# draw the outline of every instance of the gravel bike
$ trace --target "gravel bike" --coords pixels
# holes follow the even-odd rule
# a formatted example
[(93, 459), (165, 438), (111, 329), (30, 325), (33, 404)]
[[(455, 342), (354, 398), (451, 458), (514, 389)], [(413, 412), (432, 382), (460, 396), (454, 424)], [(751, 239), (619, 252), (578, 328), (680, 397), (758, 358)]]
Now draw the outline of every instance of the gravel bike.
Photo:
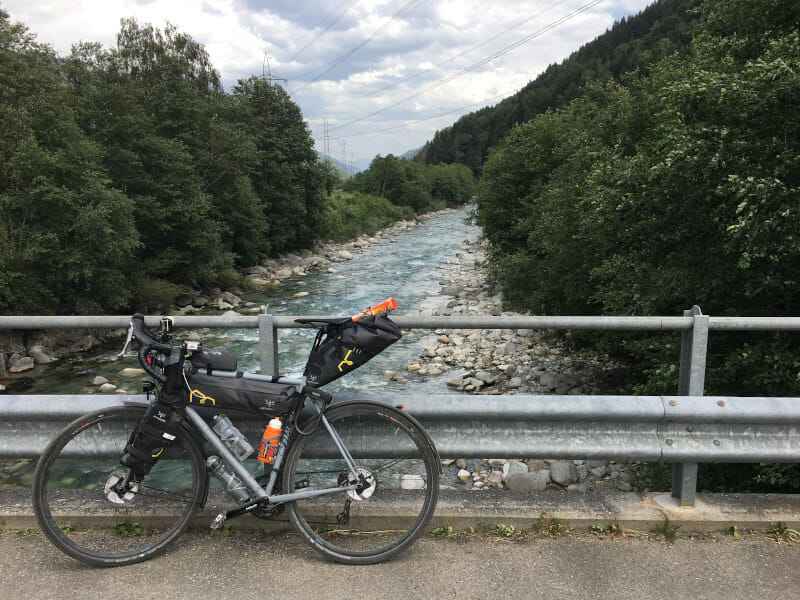
[[(160, 554), (198, 518), (211, 519), (211, 529), (225, 528), (228, 520), (247, 514), (263, 519), (275, 519), (285, 511), (299, 535), (327, 558), (350, 564), (370, 564), (390, 559), (408, 547), (425, 530), (437, 503), (441, 465), (434, 444), (417, 420), (399, 408), (372, 401), (337, 401), (320, 387), (328, 380), (306, 370), (304, 377), (276, 377), (238, 372), (232, 353), (202, 347), (196, 342), (173, 343), (168, 320), (159, 336), (146, 328), (143, 316), (138, 314), (131, 319), (126, 346), (134, 339), (139, 343), (138, 360), (154, 381), (143, 382), (147, 403), (125, 401), (125, 405), (94, 411), (72, 422), (49, 443), (36, 466), (33, 487), (33, 505), (42, 530), (56, 547), (74, 558), (98, 566), (117, 566), (143, 561)], [(360, 365), (364, 348), (342, 346), (343, 331), (355, 330), (346, 319), (306, 319), (300, 324), (319, 328), (312, 357), (319, 357), (338, 344), (340, 363), (327, 366), (343, 373)], [(258, 462), (244, 455), (250, 442), (240, 431), (218, 428), (227, 410), (246, 416), (246, 421), (260, 425), (277, 417), (282, 428), (278, 437), (262, 441)], [(145, 449), (151, 464), (143, 469), (124, 458), (152, 421), (164, 417), (164, 404), (172, 408), (172, 427), (160, 433), (160, 447)], [(234, 502), (234, 506), (211, 517), (198, 514), (210, 497)], [(221, 490), (209, 485), (213, 474)]]

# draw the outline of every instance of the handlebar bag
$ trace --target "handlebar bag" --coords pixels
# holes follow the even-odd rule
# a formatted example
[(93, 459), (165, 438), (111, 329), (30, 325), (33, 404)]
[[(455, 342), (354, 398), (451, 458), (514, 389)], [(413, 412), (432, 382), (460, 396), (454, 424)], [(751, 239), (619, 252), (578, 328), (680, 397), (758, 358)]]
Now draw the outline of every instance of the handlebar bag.
[(350, 320), (340, 323), (326, 325), (319, 330), (307, 362), (304, 373), (310, 385), (322, 386), (352, 371), (361, 366), (402, 337), (400, 330), (395, 323), (384, 314), (365, 316), (354, 322)]
[(193, 370), (185, 372), (188, 387), (188, 395), (187, 402), (192, 405), (251, 413), (270, 418), (282, 415), (290, 411), (296, 404), (300, 397), (293, 385), (274, 383), (239, 377), (221, 377), (200, 373)]

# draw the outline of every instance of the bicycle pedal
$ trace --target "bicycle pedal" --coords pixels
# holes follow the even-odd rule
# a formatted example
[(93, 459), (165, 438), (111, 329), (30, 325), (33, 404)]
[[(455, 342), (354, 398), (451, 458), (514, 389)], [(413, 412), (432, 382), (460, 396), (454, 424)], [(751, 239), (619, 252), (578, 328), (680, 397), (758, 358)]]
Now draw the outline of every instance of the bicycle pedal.
[(225, 513), (219, 513), (214, 519), (210, 525), (210, 530), (217, 530), (221, 528), (222, 524), (226, 521), (226, 517)]

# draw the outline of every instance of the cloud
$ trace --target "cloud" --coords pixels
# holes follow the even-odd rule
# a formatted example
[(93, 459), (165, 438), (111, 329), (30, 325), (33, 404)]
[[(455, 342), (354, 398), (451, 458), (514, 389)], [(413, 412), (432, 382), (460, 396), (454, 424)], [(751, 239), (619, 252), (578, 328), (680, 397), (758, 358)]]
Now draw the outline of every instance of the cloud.
[[(267, 52), (271, 74), (289, 79), (288, 90), (302, 110), (314, 135), (321, 140), (323, 121), (328, 120), (356, 157), (370, 158), (376, 154), (399, 154), (422, 145), (436, 130), (452, 124), (460, 115), (499, 102), (498, 94), (512, 94), (550, 65), (560, 61), (611, 26), (616, 18), (641, 11), (649, 0), (606, 0), (553, 26), (592, 0), (345, 0), (323, 3), (316, 0), (208, 0), (73, 0), (68, 11), (61, 4), (39, 0), (4, 0), (3, 8), (61, 54), (68, 53), (72, 44), (84, 40), (114, 46), (120, 18), (132, 16), (162, 28), (168, 21), (206, 46), (227, 90), (240, 78), (262, 73)], [(531, 40), (484, 65), (478, 63), (528, 36)], [(447, 84), (437, 84), (460, 73)]]

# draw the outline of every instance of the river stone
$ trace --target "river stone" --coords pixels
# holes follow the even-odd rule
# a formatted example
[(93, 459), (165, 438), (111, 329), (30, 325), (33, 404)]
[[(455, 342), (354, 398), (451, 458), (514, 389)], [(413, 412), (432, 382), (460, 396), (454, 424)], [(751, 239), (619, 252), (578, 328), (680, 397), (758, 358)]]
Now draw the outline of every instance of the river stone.
[(81, 338), (75, 342), (70, 346), (70, 352), (74, 353), (79, 352), (84, 352), (92, 348), (96, 342), (96, 338), (92, 335), (88, 335)]
[(110, 383), (105, 383), (101, 385), (100, 385), (98, 389), (101, 393), (109, 393), (114, 392), (117, 388), (116, 386)]
[(441, 292), (442, 295), (445, 295), (457, 297), (461, 291), (462, 288), (459, 286), (454, 284), (450, 284), (442, 287)]
[(400, 485), (401, 489), (408, 490), (417, 490), (425, 488), (425, 483), (423, 479), (420, 475), (416, 474), (405, 474), (400, 477)]
[(457, 475), (460, 480), (462, 481), (466, 481), (472, 479), (472, 475), (469, 470), (464, 469), (460, 469)]
[(553, 481), (559, 485), (566, 486), (572, 483), (576, 483), (578, 478), (575, 466), (572, 462), (559, 460), (551, 462), (550, 467), (550, 476)]
[(92, 385), (96, 386), (100, 386), (110, 382), (104, 377), (99, 375), (94, 377), (92, 381)]
[(474, 375), (477, 379), (488, 385), (494, 384), (497, 380), (497, 376), (493, 374), (486, 371), (479, 371)]
[(310, 293), (306, 291), (301, 291), (303, 292), (298, 292), (293, 295), (294, 298), (299, 298), (308, 296)]
[(41, 345), (36, 345), (31, 347), (28, 351), (29, 356), (31, 356), (37, 364), (48, 364), (54, 360), (48, 355), (44, 351)]
[(349, 252), (345, 250), (342, 250), (338, 252), (338, 257), (343, 260), (353, 260), (353, 255)]
[(508, 478), (519, 474), (528, 473), (528, 466), (521, 462), (514, 460), (511, 460), (502, 467), (502, 472), (503, 480), (507, 481)]
[(518, 473), (505, 479), (505, 485), (510, 490), (520, 492), (535, 492), (545, 490), (547, 485), (547, 480), (534, 473)]
[(10, 364), (8, 371), (12, 373), (18, 373), (26, 371), (34, 368), (35, 362), (33, 358), (28, 356), (20, 357), (15, 361)]

